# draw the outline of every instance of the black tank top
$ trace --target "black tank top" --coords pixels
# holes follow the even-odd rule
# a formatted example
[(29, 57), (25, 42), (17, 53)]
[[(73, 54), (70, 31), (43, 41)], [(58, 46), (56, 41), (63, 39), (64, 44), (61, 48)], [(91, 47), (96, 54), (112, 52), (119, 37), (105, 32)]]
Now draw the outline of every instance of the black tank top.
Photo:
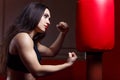
[[(8, 56), (7, 65), (8, 67), (14, 70), (23, 72), (28, 73), (29, 73), (29, 72), (21, 60), (19, 56), (20, 55), (12, 55), (9, 53), (8, 52)], [(34, 49), (36, 53), (39, 63), (41, 59), (41, 56), (38, 50), (37, 45), (34, 44)]]

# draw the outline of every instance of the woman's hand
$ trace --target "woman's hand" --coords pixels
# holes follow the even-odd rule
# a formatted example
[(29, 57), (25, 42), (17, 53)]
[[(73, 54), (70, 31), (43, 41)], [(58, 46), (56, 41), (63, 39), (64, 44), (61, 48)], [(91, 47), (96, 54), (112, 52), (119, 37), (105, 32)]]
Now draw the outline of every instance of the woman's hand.
[(70, 52), (68, 53), (69, 55), (67, 62), (71, 64), (71, 65), (76, 61), (77, 57), (78, 56), (74, 53), (76, 52)]
[(57, 27), (60, 32), (67, 33), (69, 29), (69, 28), (68, 24), (65, 22), (60, 22), (56, 25)]

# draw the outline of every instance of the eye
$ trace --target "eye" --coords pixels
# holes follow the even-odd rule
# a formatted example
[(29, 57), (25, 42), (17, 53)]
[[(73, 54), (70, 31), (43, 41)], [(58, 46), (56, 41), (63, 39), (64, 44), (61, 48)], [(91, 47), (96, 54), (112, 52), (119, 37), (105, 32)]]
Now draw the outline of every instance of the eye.
[(44, 14), (44, 17), (47, 18), (50, 16), (48, 14)]

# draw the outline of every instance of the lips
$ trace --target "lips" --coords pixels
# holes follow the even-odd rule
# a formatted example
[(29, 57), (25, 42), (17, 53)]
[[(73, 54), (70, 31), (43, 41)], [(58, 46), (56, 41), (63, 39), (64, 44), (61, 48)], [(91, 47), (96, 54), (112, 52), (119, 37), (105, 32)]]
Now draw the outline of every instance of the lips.
[(45, 26), (45, 29), (48, 29), (48, 26)]

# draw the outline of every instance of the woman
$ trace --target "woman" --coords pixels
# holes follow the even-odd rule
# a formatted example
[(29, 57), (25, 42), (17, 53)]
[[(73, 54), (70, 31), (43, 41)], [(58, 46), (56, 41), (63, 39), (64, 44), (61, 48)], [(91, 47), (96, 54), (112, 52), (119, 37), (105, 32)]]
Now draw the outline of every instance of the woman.
[(38, 77), (43, 76), (48, 73), (50, 73), (62, 70), (72, 65), (77, 58), (76, 54), (73, 52), (69, 52), (69, 55), (67, 60), (68, 61), (63, 64), (55, 65), (42, 65), (40, 64), (41, 56), (55, 56), (58, 52), (61, 47), (62, 44), (65, 36), (69, 29), (68, 25), (64, 22), (60, 22), (57, 26), (60, 32), (57, 38), (54, 42), (50, 47), (47, 47), (41, 44), (41, 39), (44, 38), (46, 31), (50, 23), (49, 19), (51, 18), (49, 9), (45, 5), (41, 4), (38, 2), (34, 2), (25, 7), (25, 8), (21, 14), (16, 20), (15, 22), (10, 29), (8, 33), (7, 38), (5, 42), (6, 43), (5, 46), (6, 53), (1, 60), (3, 61), (2, 63), (4, 67), (1, 67), (1, 69), (5, 71), (7, 70), (7, 80), (34, 80)]

